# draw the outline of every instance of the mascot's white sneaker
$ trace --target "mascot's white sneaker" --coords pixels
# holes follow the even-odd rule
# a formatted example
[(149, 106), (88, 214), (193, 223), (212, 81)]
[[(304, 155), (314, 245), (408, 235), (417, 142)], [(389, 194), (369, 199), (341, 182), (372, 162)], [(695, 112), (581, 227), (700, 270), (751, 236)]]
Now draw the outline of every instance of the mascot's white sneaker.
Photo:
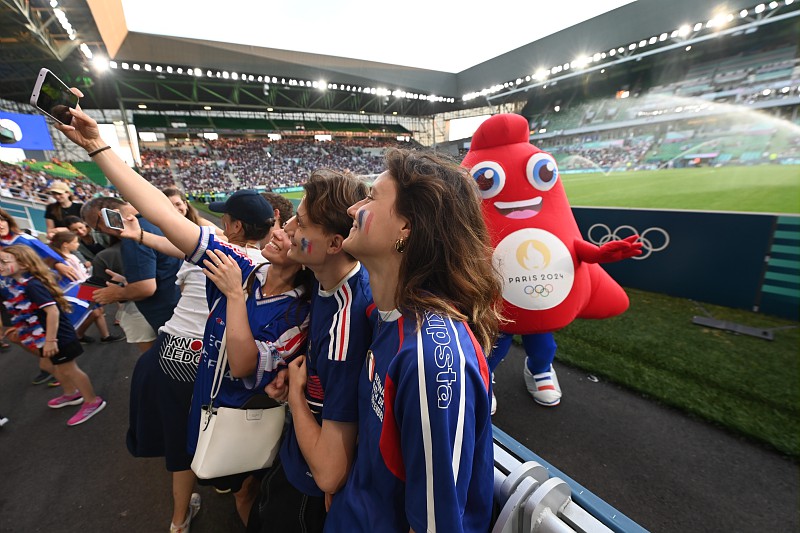
[(533, 375), (527, 367), (527, 362), (523, 360), (524, 370), (524, 378), (527, 390), (538, 404), (548, 407), (553, 407), (559, 405), (562, 394), (556, 374), (552, 365), (549, 371)]

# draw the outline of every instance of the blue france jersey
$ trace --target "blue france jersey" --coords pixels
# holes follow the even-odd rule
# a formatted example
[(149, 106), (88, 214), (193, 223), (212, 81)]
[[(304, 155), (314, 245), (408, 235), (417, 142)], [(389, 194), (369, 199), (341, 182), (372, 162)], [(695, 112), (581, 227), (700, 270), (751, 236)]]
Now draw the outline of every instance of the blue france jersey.
[[(357, 390), (358, 379), (371, 339), (371, 327), (367, 315), (367, 308), (373, 304), (367, 271), (359, 262), (338, 285), (329, 291), (318, 290), (312, 297), (311, 322), (309, 330), (309, 344), (306, 356), (307, 375), (306, 399), (319, 424), (325, 419), (330, 421), (358, 423)], [(318, 497), (324, 495), (314, 482), (310, 469), (301, 452), (293, 426), (289, 427), (279, 455), (287, 477), (295, 488), (306, 494)]]
[(489, 530), (493, 497), (493, 459), (489, 372), (483, 352), (466, 324), (433, 314), (426, 314), (423, 324), (418, 329), (414, 317), (393, 311), (375, 317), (374, 339), (362, 370), (358, 388), (359, 402), (359, 432), (356, 459), (345, 486), (335, 496), (325, 524), (325, 532), (403, 532), (413, 531), (484, 532)]
[[(258, 272), (255, 277), (252, 296), (246, 299), (247, 316), (261, 359), (271, 359), (277, 353), (288, 356), (301, 351), (305, 344), (309, 307), (301, 298), (303, 289), (295, 289), (277, 296), (261, 297), (262, 278)], [(207, 282), (206, 289), (210, 312), (204, 331), (203, 347), (192, 399), (187, 435), (189, 452), (194, 453), (198, 435), (202, 406), (209, 403), (216, 365), (218, 361), (220, 344), (226, 327), (227, 298), (213, 283)], [(214, 404), (215, 406), (240, 407), (256, 394), (264, 394), (263, 387), (271, 381), (277, 372), (277, 365), (268, 365), (259, 371), (256, 386), (246, 386), (245, 380), (232, 377), (227, 370)], [(201, 267), (208, 250), (220, 250), (237, 262), (242, 271), (243, 282), (256, 266), (243, 250), (224, 242), (217, 241), (214, 234), (202, 226), (198, 246), (187, 260)], [(262, 271), (268, 267), (262, 266)]]

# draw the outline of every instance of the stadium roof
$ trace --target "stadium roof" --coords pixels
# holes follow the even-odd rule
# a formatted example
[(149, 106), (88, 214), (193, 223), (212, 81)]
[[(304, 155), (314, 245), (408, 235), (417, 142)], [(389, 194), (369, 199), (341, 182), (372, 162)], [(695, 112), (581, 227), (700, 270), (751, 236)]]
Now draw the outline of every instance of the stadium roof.
[[(255, 6), (266, 4), (231, 0), (213, 3), (227, 8), (224, 12), (206, 10), (209, 1), (156, 3), (152, 0), (0, 0), (0, 98), (26, 103), (39, 68), (46, 65), (68, 83), (81, 87), (85, 94), (84, 107), (104, 109), (140, 109), (167, 111), (240, 110), (309, 111), (421, 116), (503, 102), (507, 98), (525, 99), (520, 92), (536, 86), (535, 73), (573, 65), (569, 75), (596, 67), (590, 64), (575, 68), (576, 63), (617, 47), (626, 47), (625, 60), (646, 59), (648, 69), (658, 65), (649, 51), (670, 43), (673, 47), (710, 31), (735, 32), (735, 28), (704, 28), (720, 15), (737, 17), (733, 24), (752, 21), (752, 33), (766, 20), (799, 15), (800, 1), (784, 0), (758, 11), (753, 0), (730, 0), (722, 3), (692, 0), (640, 0), (630, 3), (614, 0), (598, 9), (623, 6), (537, 40), (532, 40), (568, 23), (559, 16), (567, 11), (593, 15), (581, 2), (472, 2), (448, 3), (444, 12), (432, 1), (427, 9), (411, 2), (395, 4), (390, 15), (380, 15), (375, 2), (330, 1), (320, 6), (310, 2), (270, 2), (268, 15)], [(403, 54), (420, 44), (430, 59), (464, 58), (463, 62), (430, 69)], [(700, 24), (703, 29), (653, 45), (644, 54), (626, 48), (674, 32), (686, 24)], [(357, 51), (341, 51), (334, 47), (354, 34)], [(195, 15), (228, 33), (216, 34), (193, 21)], [(498, 48), (489, 47), (507, 34), (516, 38)], [(401, 53), (385, 59), (370, 54), (380, 51)], [(184, 6), (184, 14), (165, 11), (169, 5)], [(143, 25), (147, 17), (163, 23), (155, 28)], [(311, 35), (328, 39), (311, 46)], [(746, 17), (738, 18), (742, 8), (747, 9)], [(237, 33), (255, 40), (237, 39)]]
[[(498, 17), (496, 26), (492, 24), (492, 17), (486, 18), (487, 3), (482, 0), (465, 0), (458, 2), (431, 2), (427, 0), (406, 0), (401, 3), (346, 0), (307, 0), (302, 2), (279, 0), (254, 4), (247, 0), (199, 0), (189, 3), (158, 0), (121, 0), (128, 31), (145, 34), (175, 37), (340, 57), (452, 73), (457, 73), (507, 52), (627, 4), (636, 0), (571, 0), (569, 10), (552, 9), (553, 2), (520, 2), (516, 0), (497, 0), (490, 5), (493, 13), (513, 15)], [(450, 49), (454, 53), (431, 53)]]

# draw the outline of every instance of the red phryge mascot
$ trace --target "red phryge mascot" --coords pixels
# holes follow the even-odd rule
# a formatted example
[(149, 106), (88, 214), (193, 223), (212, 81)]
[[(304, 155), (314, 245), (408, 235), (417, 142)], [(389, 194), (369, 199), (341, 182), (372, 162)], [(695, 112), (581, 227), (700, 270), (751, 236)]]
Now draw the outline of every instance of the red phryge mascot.
[(556, 349), (552, 333), (579, 318), (601, 319), (617, 315), (628, 309), (629, 301), (624, 291), (597, 263), (620, 260), (642, 254), (637, 235), (597, 247), (582, 238), (565, 193), (554, 158), (531, 144), (529, 125), (523, 116), (511, 114), (498, 114), (485, 121), (474, 134), (469, 152), (462, 163), (476, 180), (483, 199), (483, 213), (491, 234), (495, 262), (503, 278), (503, 315), (509, 321), (502, 327), (501, 336), (489, 360), (490, 368), (494, 369), (508, 352), (513, 334), (521, 334), (527, 357), (524, 372), (526, 386), (536, 402), (545, 406), (559, 405), (561, 392), (552, 364)]

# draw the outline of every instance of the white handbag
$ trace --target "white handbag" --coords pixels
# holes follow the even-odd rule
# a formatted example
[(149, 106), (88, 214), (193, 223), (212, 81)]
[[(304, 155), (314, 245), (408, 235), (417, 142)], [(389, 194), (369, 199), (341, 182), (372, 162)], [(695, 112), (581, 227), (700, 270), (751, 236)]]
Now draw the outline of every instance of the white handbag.
[(264, 395), (258, 398), (266, 407), (260, 404), (258, 408), (247, 408), (213, 407), (227, 368), (226, 329), (221, 342), (219, 355), (215, 371), (209, 405), (203, 406), (196, 449), (192, 462), (191, 468), (198, 478), (207, 479), (258, 470), (271, 466), (279, 450), (286, 414), (285, 406)]

